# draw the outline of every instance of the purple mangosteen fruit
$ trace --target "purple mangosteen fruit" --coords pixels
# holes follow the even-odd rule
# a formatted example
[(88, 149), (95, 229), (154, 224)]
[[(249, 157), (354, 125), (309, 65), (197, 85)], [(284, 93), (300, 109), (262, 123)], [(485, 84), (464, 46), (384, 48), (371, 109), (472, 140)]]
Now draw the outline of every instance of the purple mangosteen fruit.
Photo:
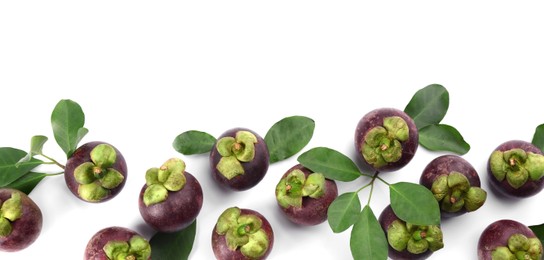
[(225, 210), (220, 216), (212, 232), (212, 248), (216, 258), (219, 260), (246, 260), (266, 259), (269, 255), (273, 247), (274, 239), (273, 231), (271, 225), (265, 217), (256, 211), (249, 209), (241, 209), (237, 207), (232, 207)]
[(67, 161), (64, 175), (67, 186), (72, 193), (79, 198), (87, 202), (103, 202), (111, 199), (117, 195), (123, 188), (125, 184), (127, 176), (127, 166), (123, 155), (113, 146), (107, 143), (101, 142), (89, 142), (77, 148)]
[(372, 111), (363, 116), (358, 123), (355, 133), (355, 147), (358, 154), (366, 166), (378, 172), (394, 171), (403, 167), (411, 161), (418, 147), (419, 139), (418, 130), (412, 118), (402, 111), (394, 108), (380, 108)]
[(443, 235), (440, 227), (435, 225), (425, 226), (420, 226), (407, 223), (397, 217), (390, 205), (388, 205), (382, 212), (379, 217), (379, 222), (386, 235), (389, 247), (388, 254), (390, 258), (395, 260), (402, 259), (427, 259), (433, 252), (443, 248)]
[(210, 162), (213, 178), (222, 186), (238, 191), (246, 190), (251, 188), (258, 184), (264, 177), (268, 169), (269, 163), (269, 152), (266, 144), (263, 138), (253, 131), (243, 128), (234, 128), (223, 133), (217, 140), (210, 153)]
[(477, 210), (484, 204), (487, 197), (487, 192), (480, 187), (481, 185), (478, 173), (469, 162), (457, 155), (444, 155), (436, 158), (429, 163), (424, 169), (420, 178), (420, 184), (424, 186), (430, 190), (439, 203), (442, 217), (449, 217), (461, 215), (465, 213)]
[(115, 260), (119, 259), (128, 260), (146, 260), (151, 259), (151, 247), (148, 241), (138, 233), (130, 229), (122, 227), (113, 226), (105, 228), (94, 234), (88, 242), (85, 250), (84, 257), (85, 260)]
[(154, 229), (161, 232), (173, 232), (181, 230), (190, 225), (197, 217), (202, 207), (203, 201), (203, 194), (201, 186), (197, 179), (191, 174), (185, 171), (186, 164), (183, 160), (176, 158), (168, 159), (160, 168), (151, 168), (146, 173), (146, 183), (142, 188), (139, 197), (139, 210), (144, 221)]
[(299, 164), (297, 164), (288, 170), (282, 177), (276, 187), (276, 197), (278, 205), (287, 218), (291, 221), (297, 224), (306, 226), (319, 224), (327, 220), (327, 212), (328, 208), (338, 195), (337, 185), (334, 180), (326, 179), (322, 173), (315, 173)]
[(532, 196), (538, 193), (544, 188), (544, 156), (541, 150), (531, 143), (519, 140), (512, 140), (499, 145), (491, 154), (488, 161), (488, 172), (490, 184), (493, 190), (508, 197), (512, 197), (523, 198)]
[(485, 228), (479, 238), (477, 250), (479, 260), (512, 259), (517, 259), (538, 260), (542, 259), (543, 251), (542, 243), (535, 235), (532, 230), (522, 223), (513, 220), (503, 219), (494, 222)]
[(21, 191), (9, 188), (0, 188), (0, 251), (11, 252), (19, 251), (26, 248), (36, 241), (41, 232), (43, 220), (42, 213), (40, 209), (31, 198)]

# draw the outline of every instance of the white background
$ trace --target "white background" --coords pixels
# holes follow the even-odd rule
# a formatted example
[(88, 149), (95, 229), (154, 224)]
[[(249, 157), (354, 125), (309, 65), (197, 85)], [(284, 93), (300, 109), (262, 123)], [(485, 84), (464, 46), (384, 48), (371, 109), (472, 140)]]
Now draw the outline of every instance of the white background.
[[(27, 249), (14, 253), (0, 253), (0, 259), (81, 259), (87, 242), (94, 233), (105, 227), (118, 225), (134, 229), (149, 238), (154, 234), (138, 215), (137, 200), (146, 169), (159, 166), (171, 156), (186, 160), (187, 170), (198, 178), (204, 190), (204, 204), (198, 219), (197, 233), (190, 259), (213, 259), (210, 241), (212, 228), (219, 214), (227, 207), (236, 206), (257, 210), (266, 216), (274, 228), (276, 239), (270, 259), (351, 259), (348, 231), (335, 235), (326, 223), (312, 227), (298, 227), (287, 221), (279, 211), (274, 198), (274, 188), (281, 175), (296, 162), (296, 156), (271, 166), (263, 181), (246, 192), (229, 192), (219, 188), (209, 174), (207, 156), (182, 156), (171, 147), (172, 142), (179, 133), (192, 129), (206, 131), (217, 137), (227, 129), (240, 126), (250, 128), (264, 136), (272, 124), (286, 116), (302, 115), (314, 118), (316, 125), (314, 136), (307, 148), (325, 146), (338, 150), (354, 158), (353, 136), (357, 122), (368, 111), (381, 107), (403, 108), (417, 90), (433, 83), (443, 84), (450, 92), (450, 108), (443, 122), (455, 126), (473, 147), (464, 157), (480, 172), (484, 190), (489, 188), (485, 169), (488, 156), (499, 143), (512, 139), (531, 141), (536, 126), (544, 122), (542, 88), (544, 84), (544, 8), (538, 1), (394, 1), (371, 3), (356, 1), (1, 1), (0, 9), (0, 145), (27, 150), (31, 136), (41, 134), (50, 138), (44, 149), (45, 153), (65, 163), (63, 152), (54, 141), (50, 123), (51, 110), (60, 99), (69, 98), (79, 103), (86, 114), (86, 126), (90, 131), (81, 143), (97, 140), (110, 142), (124, 154), (128, 164), (129, 174), (124, 190), (112, 200), (101, 204), (84, 203), (70, 194), (61, 176), (47, 178), (29, 195), (42, 209), (44, 221), (41, 237)], [(543, 223), (544, 218), (539, 210), (544, 193), (522, 200), (504, 200), (490, 192), (486, 203), (479, 211), (443, 222), (445, 248), (435, 253), (430, 259), (476, 259), (476, 245), (482, 229), (495, 220), (509, 218), (531, 225)], [(401, 181), (418, 182), (421, 171), (429, 161), (443, 153), (429, 152), (420, 147), (411, 163), (399, 171), (382, 175), (390, 183)], [(377, 216), (389, 202), (387, 186), (377, 183), (370, 205)], [(368, 181), (362, 178), (350, 183), (338, 183), (340, 193), (356, 190)], [(363, 204), (368, 200), (368, 189), (359, 193)], [(50, 173), (58, 169), (43, 168)]]

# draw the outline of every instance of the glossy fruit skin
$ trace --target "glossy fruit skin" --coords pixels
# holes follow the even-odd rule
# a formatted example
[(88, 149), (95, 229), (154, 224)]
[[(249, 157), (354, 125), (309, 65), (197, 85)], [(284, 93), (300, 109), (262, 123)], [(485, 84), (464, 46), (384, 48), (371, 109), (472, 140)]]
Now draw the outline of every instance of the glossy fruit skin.
[(90, 154), (94, 147), (100, 144), (107, 144), (113, 147), (116, 152), (117, 156), (116, 162), (111, 167), (115, 169), (121, 173), (124, 177), (123, 181), (116, 187), (110, 190), (110, 194), (98, 202), (104, 202), (109, 200), (115, 197), (123, 188), (126, 182), (127, 176), (127, 165), (125, 160), (123, 156), (119, 150), (112, 145), (104, 142), (98, 141), (93, 141), (82, 145), (74, 151), (74, 152), (67, 161), (65, 168), (65, 172), (64, 176), (66, 184), (70, 191), (77, 197), (86, 202), (90, 202), (81, 198), (78, 192), (79, 183), (75, 179), (74, 174), (74, 170), (80, 165), (86, 162), (92, 162)]
[[(409, 163), (416, 153), (419, 143), (419, 137), (418, 130), (412, 118), (402, 111), (394, 108), (379, 108), (369, 112), (361, 118), (357, 125), (355, 133), (355, 147), (358, 156), (366, 167), (375, 171), (382, 172), (386, 172), (395, 171), (400, 169)], [(402, 118), (407, 123), (409, 130), (409, 139), (401, 143), (402, 147), (402, 156), (398, 161), (389, 163), (382, 167), (376, 168), (367, 162), (362, 155), (362, 144), (365, 142), (364, 139), (368, 132), (370, 130), (377, 126), (383, 126), (383, 118), (397, 116)]]
[[(302, 207), (298, 208), (299, 207), (290, 206), (287, 208), (282, 207), (278, 202), (279, 207), (287, 218), (294, 223), (299, 225), (308, 226), (317, 225), (326, 221), (327, 219), (327, 212), (328, 208), (338, 195), (338, 190), (335, 180), (325, 179), (325, 194), (321, 197), (317, 199), (307, 197), (303, 197), (302, 202)], [(313, 172), (299, 163), (288, 170), (282, 177), (283, 178), (287, 176), (292, 170), (298, 169), (302, 171), (307, 178)]]
[(218, 171), (216, 167), (222, 157), (216, 149), (217, 141), (210, 152), (209, 159), (213, 178), (222, 186), (235, 191), (241, 191), (250, 189), (259, 183), (264, 177), (267, 172), (269, 165), (269, 152), (266, 144), (263, 138), (255, 132), (245, 128), (233, 128), (223, 133), (217, 140), (227, 136), (234, 137), (238, 131), (248, 131), (257, 137), (257, 142), (255, 145), (255, 156), (253, 160), (249, 162), (243, 162), (241, 163), (244, 169), (245, 173), (237, 176), (229, 180)]
[[(110, 241), (128, 241), (135, 235), (142, 236), (134, 231), (124, 227), (114, 226), (112, 227), (108, 227), (101, 230), (94, 234), (88, 242), (84, 254), (84, 260), (109, 260), (103, 249), (104, 246)], [(151, 257), (147, 258), (151, 260)]]
[[(506, 179), (502, 181), (498, 181), (495, 177), (491, 171), (489, 160), (487, 166), (488, 177), (489, 183), (493, 191), (502, 195), (506, 197), (513, 198), (524, 198), (533, 196), (539, 193), (544, 187), (544, 178), (534, 181), (529, 179), (526, 183), (517, 189), (516, 189), (509, 185)], [(517, 148), (519, 148), (527, 152), (531, 152), (537, 154), (543, 154), (541, 150), (532, 144), (528, 142), (520, 140), (510, 140), (499, 145), (494, 151), (505, 151)]]
[(225, 237), (224, 235), (219, 235), (215, 226), (212, 232), (212, 248), (215, 256), (217, 260), (261, 260), (266, 259), (269, 255), (273, 248), (274, 240), (274, 233), (272, 227), (267, 219), (263, 215), (256, 211), (249, 209), (240, 208), (242, 216), (247, 214), (256, 216), (262, 220), (262, 224), (261, 229), (265, 231), (269, 239), (269, 244), (268, 249), (263, 256), (255, 259), (249, 258), (243, 255), (239, 249), (232, 251), (228, 248)]
[(503, 219), (494, 222), (487, 226), (481, 234), (478, 243), (477, 251), (479, 260), (491, 260), (491, 254), (496, 247), (501, 246), (508, 246), (508, 238), (512, 235), (516, 234), (520, 234), (524, 235), (528, 238), (535, 238), (536, 236), (530, 228), (523, 224), (519, 222), (513, 220), (507, 219)]
[[(467, 161), (461, 157), (456, 155), (444, 155), (438, 157), (434, 159), (426, 166), (421, 175), (419, 183), (424, 186), (430, 190), (434, 181), (442, 175), (448, 175), (453, 171), (458, 172), (466, 176), (469, 182), (471, 187), (481, 187), (480, 179), (478, 174), (474, 167)], [(452, 217), (459, 216), (467, 212), (465, 208), (463, 208), (456, 212), (449, 212), (441, 210), (441, 217)]]
[(147, 206), (144, 204), (143, 197), (145, 191), (148, 186), (144, 184), (139, 195), (138, 204), (140, 213), (145, 222), (154, 229), (160, 232), (175, 232), (183, 229), (190, 225), (196, 218), (200, 212), (203, 204), (203, 192), (200, 184), (196, 178), (191, 174), (185, 171), (186, 183), (182, 189), (174, 192), (168, 190), (168, 196), (165, 201)]
[(37, 204), (29, 197), (24, 193), (14, 189), (8, 188), (0, 188), (0, 202), (4, 202), (11, 198), (13, 192), (19, 193), (21, 197), (22, 209), (22, 214), (20, 218), (13, 222), (11, 222), (12, 231), (7, 237), (0, 237), (0, 251), (10, 252), (14, 252), (22, 250), (28, 247), (35, 242), (41, 233), (43, 222), (43, 216), (41, 211)]
[[(425, 252), (420, 254), (415, 254), (411, 253), (406, 250), (400, 252), (392, 248), (388, 242), (388, 255), (391, 259), (396, 260), (420, 260), (429, 258), (433, 252), (430, 249)], [(397, 216), (392, 209), (389, 204), (382, 212), (379, 217), (378, 220), (387, 238), (387, 231), (390, 225), (397, 220), (401, 220)]]

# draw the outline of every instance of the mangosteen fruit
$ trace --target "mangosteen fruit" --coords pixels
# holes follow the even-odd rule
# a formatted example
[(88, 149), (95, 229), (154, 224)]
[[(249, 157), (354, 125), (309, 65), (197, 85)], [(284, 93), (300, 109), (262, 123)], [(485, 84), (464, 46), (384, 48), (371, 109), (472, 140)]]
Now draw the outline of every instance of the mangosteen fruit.
[(544, 156), (541, 150), (531, 143), (519, 140), (512, 140), (501, 144), (491, 153), (488, 162), (488, 172), (490, 184), (493, 190), (508, 197), (521, 198), (529, 197), (538, 193), (544, 188)]
[(446, 217), (458, 216), (468, 212), (474, 211), (480, 208), (484, 204), (487, 197), (487, 192), (482, 189), (478, 173), (470, 163), (461, 157), (456, 155), (443, 155), (434, 159), (425, 167), (420, 178), (420, 184), (431, 190), (434, 196), (439, 203), (441, 211), (441, 216)]
[(299, 164), (297, 164), (288, 170), (282, 177), (276, 187), (276, 199), (279, 206), (282, 211), (289, 220), (297, 224), (306, 226), (319, 224), (327, 220), (327, 212), (328, 208), (338, 195), (337, 185), (334, 180), (326, 179), (322, 173), (315, 173)]
[(85, 260), (118, 260), (116, 259), (146, 260), (151, 259), (151, 247), (148, 241), (138, 233), (128, 228), (114, 226), (105, 228), (94, 234), (88, 242), (85, 250), (84, 257)]
[(0, 188), (0, 251), (11, 252), (19, 251), (26, 248), (35, 242), (41, 232), (43, 220), (41, 210), (33, 200), (24, 193), (18, 190), (9, 188)]
[(160, 168), (151, 168), (146, 173), (146, 182), (142, 188), (139, 195), (139, 210), (142, 217), (147, 224), (156, 230), (162, 232), (173, 232), (181, 230), (190, 225), (197, 217), (202, 207), (203, 201), (203, 194), (201, 186), (197, 179), (191, 174), (185, 171), (186, 166), (184, 161), (178, 158), (171, 158), (164, 163)]
[(122, 154), (113, 146), (104, 142), (89, 142), (77, 148), (67, 161), (64, 175), (67, 186), (72, 193), (83, 201), (96, 203), (109, 200), (116, 196), (123, 188), (125, 184), (127, 176), (127, 167), (126, 162)]
[(212, 248), (216, 258), (219, 260), (225, 260), (266, 259), (269, 255), (273, 247), (274, 239), (273, 229), (267, 219), (257, 211), (235, 207), (230, 207), (223, 212), (219, 217), (215, 226), (212, 232)]
[(394, 260), (403, 259), (426, 259), (434, 252), (444, 247), (442, 230), (436, 225), (422, 226), (414, 225), (401, 220), (394, 212), (389, 204), (382, 212), (379, 217), (379, 222), (386, 235), (389, 247), (388, 252), (389, 257)]
[(517, 259), (538, 260), (542, 259), (543, 251), (542, 243), (535, 235), (532, 230), (522, 223), (508, 219), (503, 219), (494, 222), (487, 226), (481, 234), (478, 243), (477, 251), (478, 253), (478, 259), (483, 260), (508, 259)]
[(209, 155), (211, 168), (213, 177), (220, 185), (236, 191), (240, 191), (249, 189), (255, 186), (264, 178), (269, 166), (269, 152), (266, 144), (263, 138), (256, 133), (248, 129), (242, 128), (235, 128), (225, 132), (218, 138)]
[(377, 172), (395, 171), (403, 167), (411, 161), (418, 147), (419, 137), (417, 128), (412, 118), (402, 111), (394, 108), (380, 108), (369, 112), (361, 118), (357, 125), (355, 133), (355, 146), (357, 153), (362, 159), (363, 164)]

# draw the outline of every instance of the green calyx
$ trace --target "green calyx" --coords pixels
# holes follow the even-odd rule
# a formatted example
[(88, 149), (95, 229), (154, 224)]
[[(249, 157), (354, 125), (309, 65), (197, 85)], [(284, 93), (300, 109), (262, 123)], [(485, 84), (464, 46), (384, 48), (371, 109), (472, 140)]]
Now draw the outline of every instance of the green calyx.
[(110, 260), (147, 260), (151, 255), (151, 247), (147, 240), (142, 237), (138, 235), (134, 235), (136, 236), (131, 237), (129, 241), (110, 241), (104, 245), (103, 250), (108, 258)]
[(302, 203), (303, 197), (308, 197), (316, 199), (322, 197), (325, 193), (325, 178), (323, 174), (319, 173), (310, 173), (307, 178), (304, 173), (300, 169), (295, 169), (288, 174), (285, 178), (282, 178), (276, 187), (276, 197), (279, 204), (284, 208), (288, 208), (289, 206), (298, 207), (302, 207)]
[(10, 199), (8, 199), (2, 203), (0, 200), (0, 237), (6, 237), (11, 234), (12, 228), (11, 223), (17, 220), (21, 217), (23, 212), (21, 198), (21, 194), (17, 192), (13, 192)]
[(168, 196), (168, 192), (172, 190), (172, 192), (181, 190), (184, 186), (186, 182), (186, 178), (184, 174), (186, 165), (183, 160), (176, 158), (171, 158), (164, 163), (160, 168), (150, 168), (145, 175), (147, 188), (144, 192), (143, 199), (144, 204), (148, 206), (162, 202), (166, 200)]
[(468, 212), (474, 211), (481, 207), (485, 202), (487, 195), (486, 191), (478, 187), (471, 187), (468, 179), (465, 175), (454, 171), (449, 174), (440, 175), (433, 183), (431, 189), (434, 196), (440, 204), (442, 210), (448, 212), (456, 212), (464, 208)]
[(238, 131), (235, 137), (223, 137), (217, 141), (216, 149), (222, 157), (216, 167), (219, 172), (226, 178), (229, 180), (237, 176), (245, 173), (241, 162), (249, 162), (253, 160), (255, 156), (255, 143), (257, 143), (257, 137), (249, 131)]
[(544, 156), (536, 153), (528, 152), (518, 148), (505, 151), (494, 151), (490, 157), (490, 169), (494, 177), (499, 181), (506, 179), (510, 186), (517, 189), (525, 184), (528, 180), (537, 181), (544, 175)]
[(239, 249), (243, 255), (249, 258), (258, 258), (265, 254), (268, 249), (270, 242), (268, 237), (265, 231), (261, 229), (262, 225), (262, 221), (258, 216), (246, 214), (242, 215), (240, 209), (236, 207), (232, 207), (225, 210), (220, 216), (216, 225), (216, 232), (220, 235), (224, 235), (225, 237), (228, 248), (233, 251)]
[(493, 260), (511, 259), (516, 260), (516, 259), (531, 260), (538, 260), (542, 258), (542, 244), (538, 238), (528, 238), (522, 234), (514, 234), (508, 238), (508, 246), (501, 246), (494, 249), (491, 254)]
[(419, 226), (406, 223), (400, 220), (395, 220), (389, 225), (387, 232), (387, 237), (389, 245), (395, 250), (400, 252), (406, 250), (413, 254), (420, 254), (426, 252), (427, 250), (436, 251), (444, 247), (442, 230), (437, 226), (433, 225), (427, 226)]
[(112, 146), (105, 144), (99, 144), (90, 152), (91, 162), (86, 162), (75, 168), (74, 175), (76, 182), (80, 184), (78, 188), (78, 193), (82, 199), (91, 202), (97, 202), (109, 195), (109, 190), (117, 187), (123, 182), (124, 176), (118, 171), (112, 167), (116, 160), (117, 154)]
[(377, 126), (369, 130), (364, 139), (361, 151), (365, 160), (375, 168), (379, 168), (384, 166), (388, 163), (396, 162), (402, 157), (402, 146), (401, 142), (408, 140), (409, 136), (409, 127), (405, 120), (397, 116), (383, 118), (383, 126)]

